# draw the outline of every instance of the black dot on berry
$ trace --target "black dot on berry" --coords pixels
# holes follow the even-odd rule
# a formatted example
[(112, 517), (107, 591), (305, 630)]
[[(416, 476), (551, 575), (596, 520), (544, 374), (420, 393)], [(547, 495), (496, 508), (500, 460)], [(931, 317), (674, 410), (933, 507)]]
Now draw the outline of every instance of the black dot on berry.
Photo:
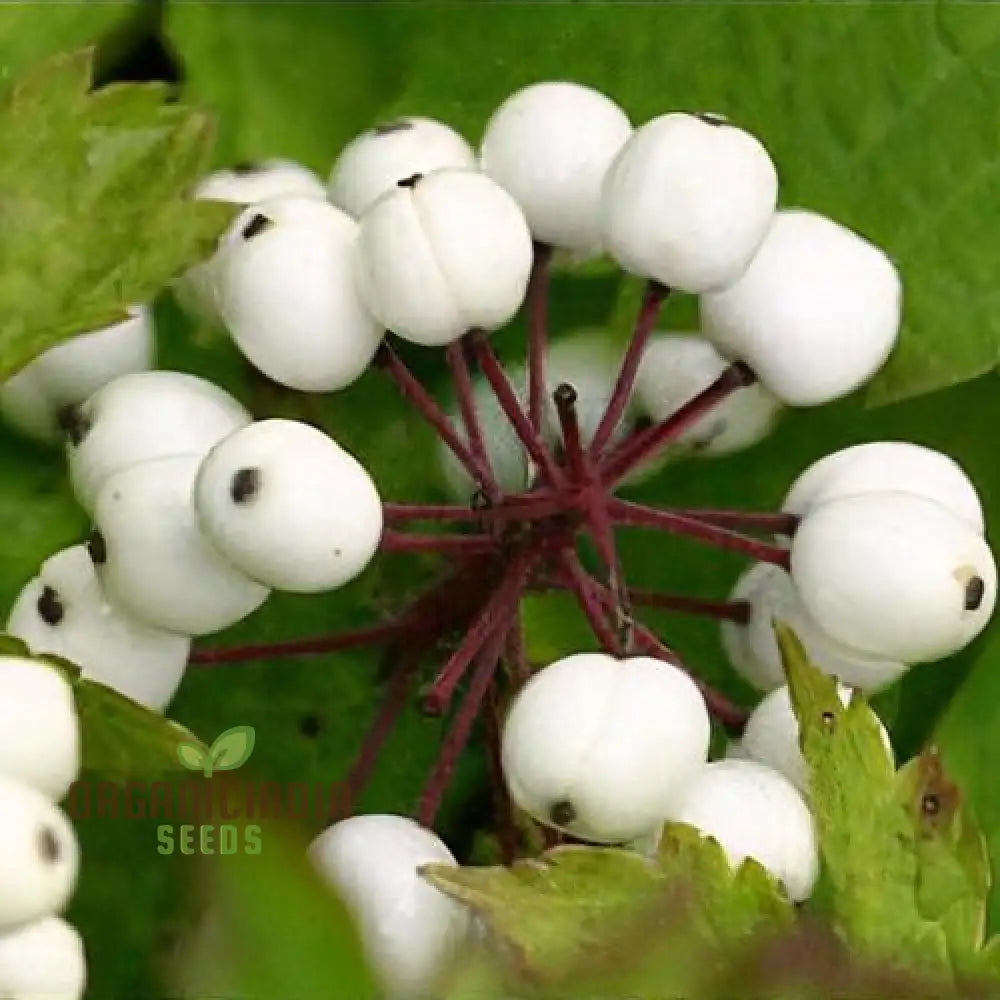
[(572, 803), (566, 799), (555, 803), (550, 807), (549, 816), (552, 823), (558, 826), (566, 826), (573, 822), (576, 818), (576, 811)]
[(422, 179), (423, 175), (422, 173), (415, 173), (407, 177), (397, 181), (397, 186), (401, 188), (415, 188), (416, 184)]
[(568, 383), (561, 383), (556, 389), (553, 394), (553, 399), (558, 406), (572, 406), (577, 402), (578, 394), (574, 386)]
[(985, 582), (980, 576), (976, 575), (971, 577), (965, 584), (964, 607), (965, 611), (973, 611), (978, 610), (982, 603), (985, 593)]
[(414, 127), (412, 122), (404, 119), (394, 121), (376, 125), (372, 130), (373, 135), (380, 136), (396, 133), (412, 129)]
[(923, 794), (920, 807), (922, 813), (926, 816), (935, 816), (940, 812), (941, 804), (939, 797), (935, 794), (931, 793)]
[(52, 626), (58, 625), (64, 618), (64, 608), (57, 592), (49, 586), (45, 586), (37, 602), (37, 609), (40, 616), (45, 623)]
[(54, 830), (48, 826), (43, 826), (38, 834), (37, 843), (38, 851), (41, 858), (46, 864), (54, 864), (60, 859), (62, 852), (62, 846), (59, 838)]
[(312, 739), (316, 738), (322, 730), (323, 726), (323, 721), (318, 715), (310, 713), (302, 716), (298, 721), (298, 729), (301, 735), (307, 738)]
[(72, 446), (79, 446), (85, 438), (91, 427), (91, 422), (79, 406), (68, 405), (59, 409), (56, 418), (58, 428), (65, 436)]
[(244, 239), (249, 240), (270, 228), (274, 225), (274, 221), (260, 213), (256, 213), (244, 227), (242, 231), (242, 235)]
[(247, 503), (258, 493), (261, 485), (261, 474), (258, 468), (249, 467), (240, 469), (233, 475), (230, 491), (233, 502), (239, 504)]
[(263, 164), (253, 161), (244, 160), (240, 161), (233, 165), (231, 169), (232, 173), (239, 175), (249, 175), (257, 173), (264, 169)]
[(107, 560), (107, 547), (106, 542), (103, 536), (96, 528), (87, 539), (86, 546), (92, 562), (96, 565), (103, 565)]
[(707, 124), (718, 127), (728, 125), (730, 121), (724, 116), (719, 114), (707, 112), (697, 112), (693, 115)]

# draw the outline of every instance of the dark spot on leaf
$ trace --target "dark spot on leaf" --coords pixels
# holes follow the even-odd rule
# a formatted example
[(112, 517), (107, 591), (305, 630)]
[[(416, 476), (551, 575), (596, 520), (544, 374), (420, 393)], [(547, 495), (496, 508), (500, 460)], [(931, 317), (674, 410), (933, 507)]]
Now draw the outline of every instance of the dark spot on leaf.
[(57, 413), (57, 425), (59, 429), (66, 437), (72, 446), (79, 446), (85, 438), (91, 427), (91, 422), (80, 406), (64, 406)]
[(410, 176), (397, 181), (397, 186), (401, 188), (414, 188), (423, 175), (422, 173), (415, 173)]
[(552, 822), (559, 826), (566, 826), (573, 822), (576, 818), (576, 810), (570, 801), (566, 800), (562, 800), (552, 805), (549, 811), (549, 816)]
[(926, 816), (935, 816), (941, 811), (941, 802), (938, 796), (932, 793), (927, 793), (922, 796), (920, 808), (922, 813)]
[(316, 738), (320, 733), (323, 727), (323, 721), (318, 715), (310, 713), (302, 716), (298, 721), (298, 728), (301, 735), (307, 738), (312, 739)]
[(835, 721), (835, 716), (833, 712), (829, 711), (824, 711), (821, 717), (823, 725), (830, 730), (833, 726)]
[(86, 544), (87, 549), (92, 561), (96, 565), (103, 565), (107, 560), (107, 549), (106, 542), (102, 534), (96, 529), (91, 532)]
[(239, 175), (249, 175), (257, 173), (264, 169), (264, 165), (258, 162), (250, 161), (239, 161), (231, 167), (232, 173)]
[(966, 611), (975, 611), (981, 606), (985, 591), (985, 581), (977, 575), (970, 578), (965, 585), (965, 594), (964, 607)]
[(43, 826), (39, 832), (37, 843), (39, 854), (43, 861), (48, 864), (52, 864), (56, 862), (60, 859), (62, 852), (62, 847), (58, 837), (51, 827), (47, 826)]
[(252, 499), (259, 491), (261, 483), (261, 474), (259, 468), (241, 468), (233, 475), (230, 490), (231, 497), (234, 503), (243, 504)]
[(412, 122), (405, 119), (401, 119), (395, 121), (376, 125), (372, 130), (373, 136), (382, 136), (412, 129), (414, 127)]
[(274, 226), (274, 221), (263, 215), (257, 212), (245, 226), (242, 231), (242, 235), (244, 239), (249, 240), (270, 228)]
[(60, 623), (64, 617), (64, 608), (57, 592), (49, 586), (45, 586), (37, 602), (37, 609), (40, 616), (46, 624), (54, 626)]

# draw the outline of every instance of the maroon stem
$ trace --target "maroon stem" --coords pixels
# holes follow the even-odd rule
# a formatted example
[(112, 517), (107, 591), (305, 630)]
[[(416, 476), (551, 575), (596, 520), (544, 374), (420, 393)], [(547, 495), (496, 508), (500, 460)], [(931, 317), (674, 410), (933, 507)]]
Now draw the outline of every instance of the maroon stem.
[(773, 563), (789, 570), (789, 553), (788, 549), (747, 536), (698, 520), (679, 515), (669, 510), (663, 510), (613, 498), (609, 506), (612, 521), (619, 525), (654, 529), (696, 539), (719, 548), (744, 553), (760, 561)]
[(630, 472), (668, 444), (674, 441), (687, 429), (733, 392), (754, 382), (756, 377), (745, 364), (738, 362), (731, 365), (708, 387), (698, 394), (661, 422), (629, 436), (607, 457), (601, 468), (602, 478), (609, 487), (613, 487)]
[(377, 364), (392, 377), (401, 393), (414, 407), (453, 453), (468, 473), (485, 490), (490, 477), (487, 470), (482, 468), (475, 456), (459, 437), (448, 417), (409, 370), (393, 349), (387, 344), (383, 344), (376, 358)]
[(459, 342), (449, 344), (446, 350), (446, 359), (451, 371), (457, 402), (466, 432), (471, 452), (485, 475), (482, 485), (485, 494), (493, 502), (499, 499), (500, 493), (485, 445), (476, 408), (472, 380), (463, 345)]
[(379, 644), (396, 638), (408, 628), (408, 622), (398, 619), (384, 624), (327, 635), (279, 642), (200, 649), (192, 652), (189, 661), (191, 665), (203, 666), (295, 656), (323, 654)]
[(427, 553), (461, 555), (480, 555), (495, 552), (497, 545), (496, 541), (488, 535), (444, 535), (430, 534), (426, 535), (408, 534), (387, 530), (383, 535), (380, 545), (382, 551), (397, 553)]
[(559, 562), (566, 575), (569, 589), (573, 591), (596, 637), (605, 651), (615, 656), (622, 654), (619, 638), (606, 619), (601, 601), (596, 595), (594, 585), (598, 582), (592, 580), (585, 571), (576, 553), (571, 550), (564, 550), (559, 557)]
[(643, 589), (631, 588), (628, 593), (633, 605), (657, 608), (668, 611), (712, 618), (721, 621), (729, 621), (744, 624), (749, 620), (750, 604), (745, 601), (721, 601), (697, 598)]
[(351, 815), (355, 810), (358, 798), (369, 781), (383, 746), (407, 703), (418, 672), (422, 650), (408, 648), (391, 651), (391, 655), (397, 656), (390, 681), (378, 713), (367, 732), (358, 754), (345, 780), (345, 815)]
[(527, 292), (528, 324), (529, 421), (536, 433), (541, 430), (547, 389), (545, 374), (548, 334), (548, 315), (549, 264), (552, 254), (552, 247), (537, 242), (534, 247), (534, 259)]
[(478, 331), (471, 335), (471, 342), (482, 371), (493, 390), (500, 405), (525, 449), (548, 482), (558, 487), (564, 484), (564, 476), (555, 463), (548, 449), (524, 412), (507, 375), (483, 332)]
[[(504, 778), (502, 762), (502, 713), (496, 673), (487, 691), (484, 717), (487, 764), (498, 840), (500, 846), (502, 863), (508, 866), (513, 863), (519, 852), (520, 835), (514, 818), (513, 805)], [(509, 650), (509, 632), (507, 644)]]
[(694, 508), (670, 508), (671, 512), (718, 526), (766, 531), (787, 535), (793, 535), (800, 520), (795, 514), (767, 512), (754, 512), (720, 509)]
[(553, 394), (562, 435), (564, 458), (571, 482), (582, 485), (587, 477), (587, 462), (582, 440), (576, 406), (578, 396), (574, 387), (567, 383), (561, 383)]
[(519, 689), (530, 677), (532, 672), (528, 662), (523, 623), (518, 610), (508, 632), (506, 643), (505, 664), (507, 673), (515, 691)]
[(651, 281), (647, 285), (629, 344), (623, 357), (619, 373), (608, 404), (590, 445), (590, 452), (593, 457), (599, 458), (622, 418), (628, 404), (642, 357), (657, 320), (661, 305), (669, 293), (669, 289), (659, 283)]
[[(477, 656), (467, 691), (443, 743), (436, 763), (422, 794), (418, 808), (418, 821), (427, 828), (432, 827), (452, 774), (459, 758), (469, 739), (481, 705), (496, 672), (509, 619), (494, 621), (493, 626)], [(508, 616), (513, 613), (513, 609), (507, 607)]]
[(401, 522), (427, 520), (432, 521), (444, 521), (479, 522), (484, 514), (467, 506), (455, 505), (431, 505), (385, 502), (383, 506), (383, 515), (387, 522)]
[(424, 700), (426, 711), (438, 713), (445, 709), (470, 664), (496, 629), (498, 621), (503, 621), (505, 628), (529, 575), (533, 560), (531, 550), (522, 550), (513, 560), (496, 588), (466, 632), (461, 643), (436, 676)]

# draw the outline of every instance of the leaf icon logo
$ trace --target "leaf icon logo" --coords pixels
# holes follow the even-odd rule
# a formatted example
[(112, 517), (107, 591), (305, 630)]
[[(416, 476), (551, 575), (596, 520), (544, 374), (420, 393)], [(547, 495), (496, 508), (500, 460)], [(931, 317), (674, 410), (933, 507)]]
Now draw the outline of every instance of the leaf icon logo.
[(186, 769), (200, 771), (207, 777), (211, 777), (214, 772), (239, 769), (250, 758), (255, 745), (255, 729), (248, 725), (234, 726), (220, 734), (211, 747), (206, 750), (199, 746), (188, 742), (180, 742), (177, 747), (178, 760)]

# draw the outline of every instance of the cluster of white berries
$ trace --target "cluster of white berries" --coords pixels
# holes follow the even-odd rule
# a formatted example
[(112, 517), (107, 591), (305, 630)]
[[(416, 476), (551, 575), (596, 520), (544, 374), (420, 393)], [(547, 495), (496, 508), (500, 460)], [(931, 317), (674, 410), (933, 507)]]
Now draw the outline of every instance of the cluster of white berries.
[(72, 826), (58, 804), (78, 775), (80, 764), (80, 735), (72, 688), (55, 666), (17, 656), (2, 656), (0, 666), (0, 819), (0, 995), (15, 1000), (80, 1000), (85, 987), (86, 965), (83, 943), (77, 931), (60, 916), (75, 889), (79, 864), (79, 847)]
[(96, 525), (87, 544), (70, 547), (50, 557), (17, 597), (7, 622), (7, 632), (22, 639), (36, 653), (57, 653), (81, 667), (84, 676), (113, 687), (157, 712), (165, 709), (180, 683), (188, 660), (191, 638), (227, 628), (259, 608), (273, 589), (310, 593), (340, 587), (358, 575), (373, 557), (382, 534), (382, 507), (376, 488), (360, 464), (327, 435), (304, 423), (278, 419), (255, 421), (231, 395), (204, 379), (178, 372), (150, 371), (120, 376), (63, 415), (71, 480), (78, 500)]
[(746, 624), (724, 623), (722, 639), (733, 667), (754, 686), (767, 692), (783, 682), (783, 674), (771, 623), (777, 617), (793, 627), (817, 666), (849, 685), (873, 693), (895, 682), (912, 664), (942, 659), (962, 649), (987, 626), (996, 604), (997, 574), (994, 557), (983, 535), (984, 517), (975, 487), (961, 468), (950, 457), (913, 443), (886, 441), (853, 446), (825, 457), (805, 470), (790, 488), (782, 508), (801, 519), (791, 541), (790, 573), (775, 565), (755, 564), (739, 579), (731, 596), (750, 605)]

